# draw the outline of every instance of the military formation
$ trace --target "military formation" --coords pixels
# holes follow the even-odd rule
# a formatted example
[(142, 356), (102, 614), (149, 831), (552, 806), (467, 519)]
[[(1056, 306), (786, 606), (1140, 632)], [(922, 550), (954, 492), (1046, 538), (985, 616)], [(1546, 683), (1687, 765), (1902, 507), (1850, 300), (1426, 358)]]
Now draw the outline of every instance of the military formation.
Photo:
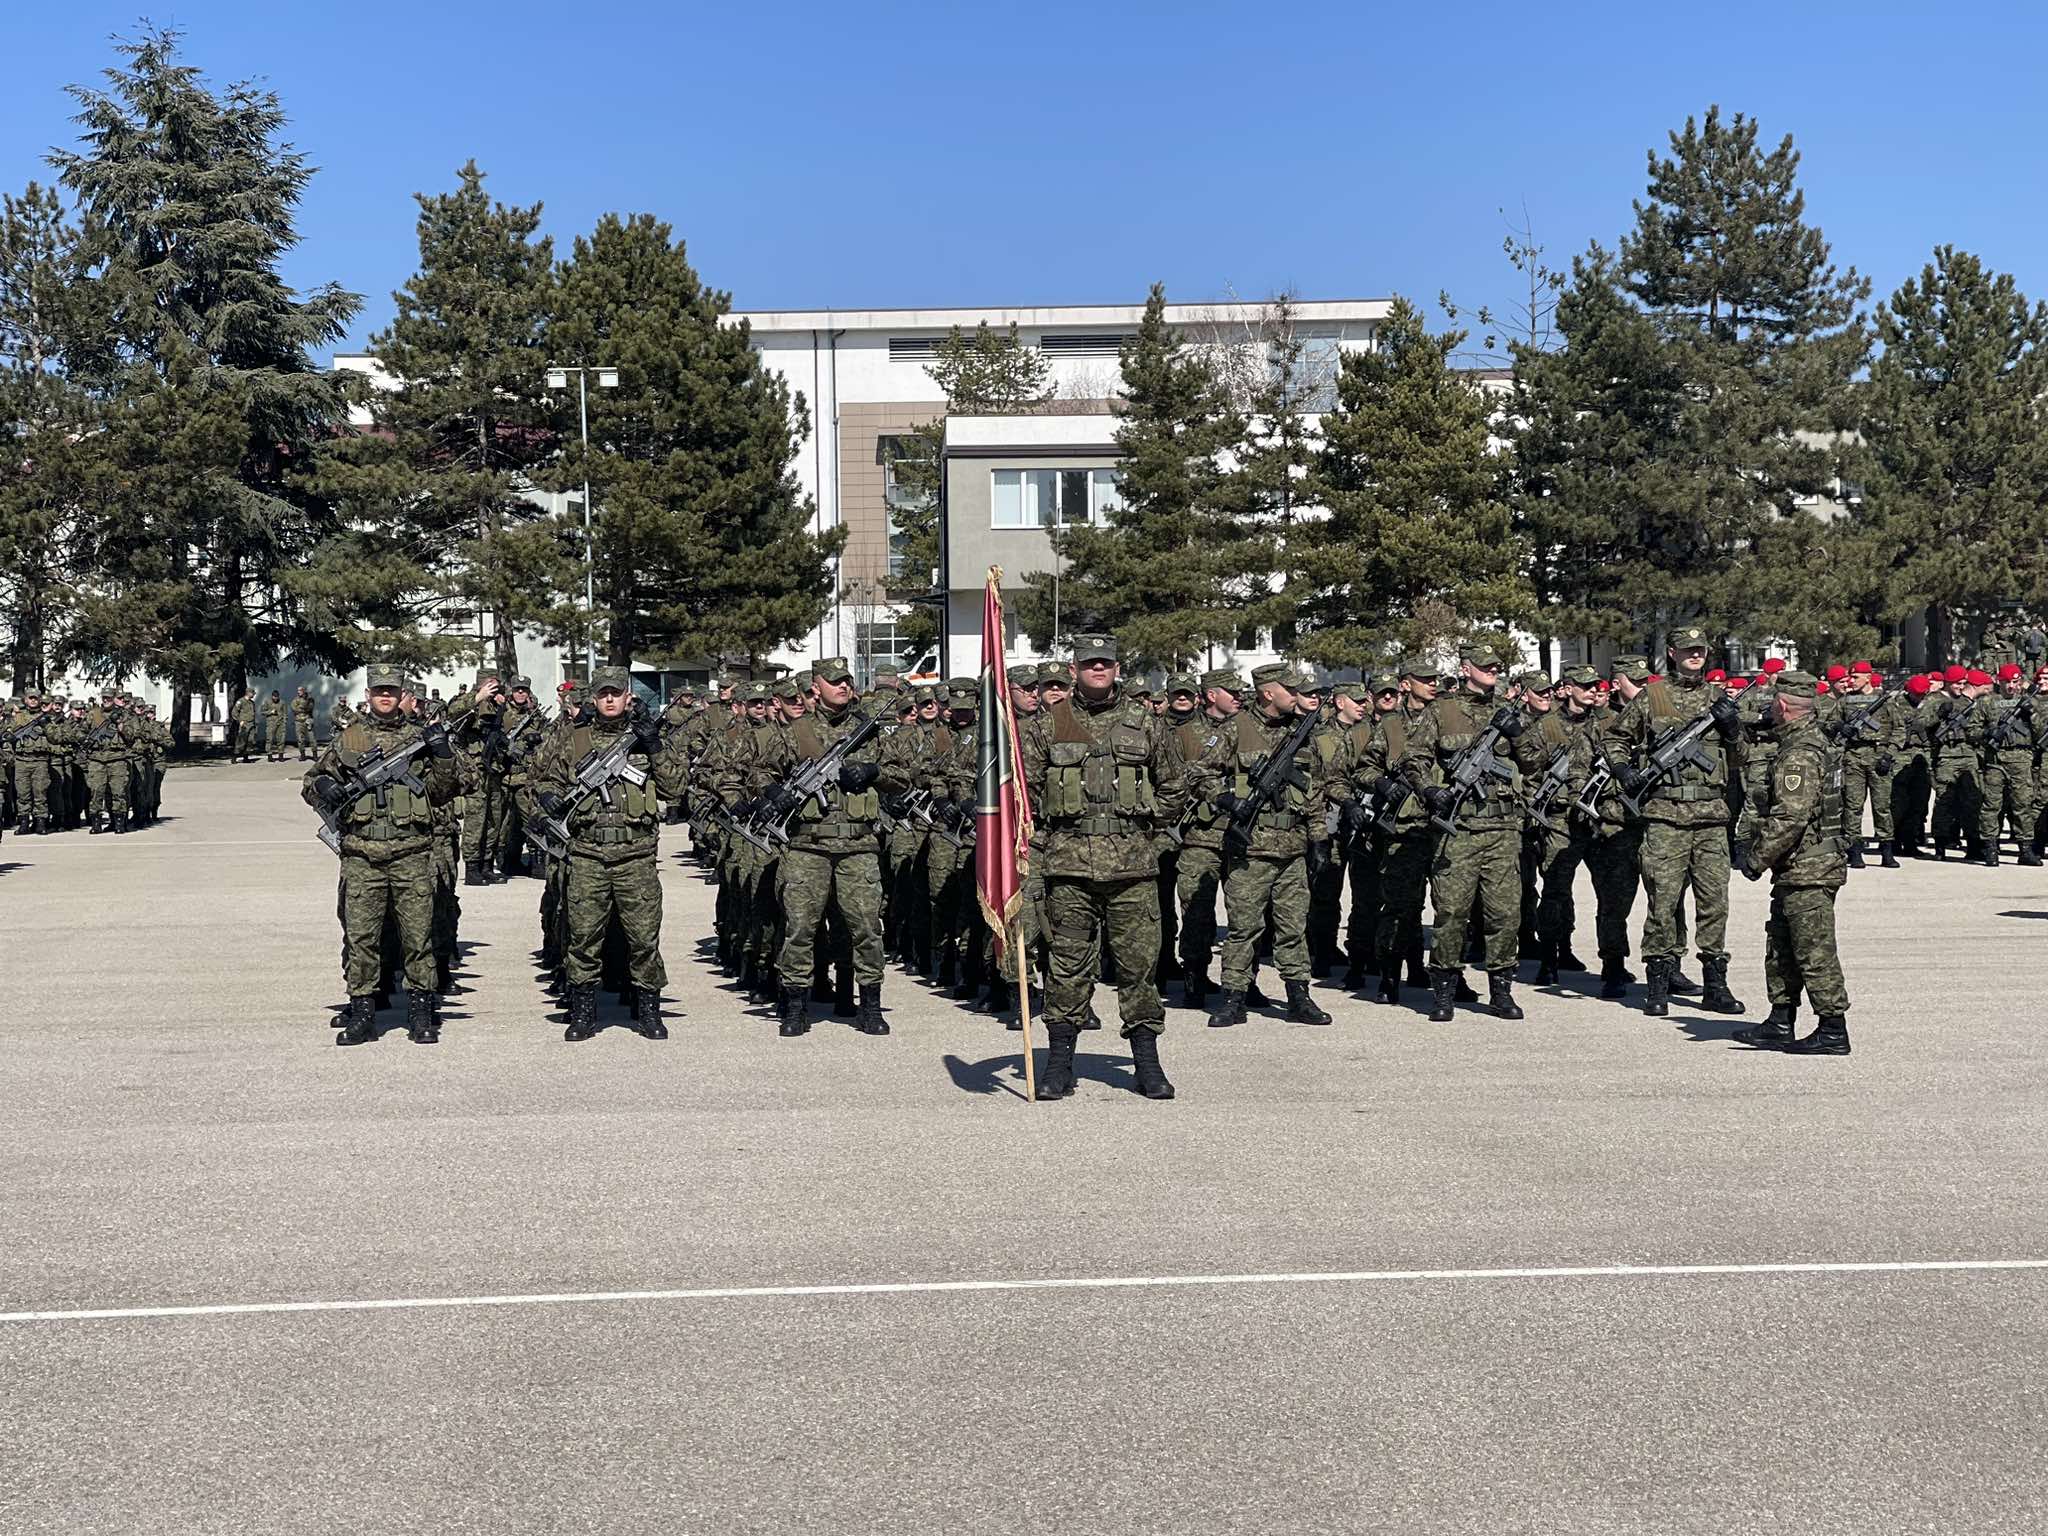
[(4, 825), (22, 836), (47, 835), (83, 828), (94, 834), (126, 834), (159, 818), (166, 759), (173, 741), (168, 725), (157, 718), (153, 706), (111, 686), (96, 697), (75, 700), (29, 688), (0, 708), (0, 800), (4, 800)]
[[(1733, 1033), (1744, 1045), (1802, 1055), (1847, 1054), (1849, 1000), (1834, 937), (1834, 900), (1851, 870), (1920, 857), (2039, 863), (2048, 826), (2048, 667), (1964, 668), (1892, 680), (1862, 661), (1811, 675), (1769, 660), (1750, 676), (1715, 668), (1704, 629), (1674, 630), (1663, 658), (1510, 675), (1499, 643), (1468, 644), (1449, 674), (1432, 657), (1331, 686), (1288, 664), (1170, 675), (1155, 689), (1124, 678), (1113, 638), (1073, 636), (1070, 661), (1011, 666), (1004, 677), (1035, 823), (1013, 944), (997, 943), (978, 905), (974, 875), (982, 689), (969, 681), (911, 686), (885, 665), (864, 697), (844, 657), (772, 683), (735, 678), (652, 707), (619, 668), (564, 682), (552, 711), (519, 679), (484, 673), (446, 705), (394, 668), (371, 668), (364, 705), (337, 704), (334, 736), (306, 776), (305, 793), (340, 861), (345, 1046), (377, 1039), (376, 1010), (403, 986), (410, 1038), (432, 1044), (456, 963), (461, 891), (526, 876), (539, 881), (540, 969), (574, 1043), (599, 1032), (599, 996), (614, 992), (642, 1037), (663, 1039), (661, 830), (688, 823), (688, 856), (718, 888), (711, 953), (784, 1038), (803, 1037), (824, 1007), (869, 1036), (891, 1032), (882, 1000), (888, 969), (1019, 1027), (1016, 982), (1029, 978), (1049, 1042), (1039, 1096), (1071, 1095), (1078, 1035), (1096, 1028), (1095, 985), (1112, 984), (1140, 1093), (1173, 1097), (1159, 1052), (1170, 1000), (1230, 1029), (1269, 1009), (1312, 1027), (1333, 1022), (1316, 989), (1393, 1004), (1420, 990), (1431, 1019), (1524, 1017), (1514, 988), (1525, 963), (1541, 987), (1596, 971), (1600, 996), (1665, 1016), (1675, 998), (1731, 1018), (1749, 1011), (1729, 985), (1728, 898), (1733, 876), (1772, 881), (1764, 958), (1768, 1012)], [(1592, 889), (1592, 962), (1580, 959), (1580, 868)]]

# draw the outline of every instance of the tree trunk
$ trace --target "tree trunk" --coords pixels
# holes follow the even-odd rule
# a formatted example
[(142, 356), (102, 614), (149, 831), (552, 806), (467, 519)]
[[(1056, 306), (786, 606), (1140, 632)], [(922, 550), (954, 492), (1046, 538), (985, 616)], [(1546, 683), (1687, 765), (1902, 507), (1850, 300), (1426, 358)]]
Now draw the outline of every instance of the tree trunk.
[(169, 725), (173, 738), (173, 750), (182, 753), (189, 750), (191, 734), (191, 691), (185, 687), (179, 686), (172, 689)]
[(1926, 616), (1927, 663), (1931, 667), (1946, 666), (1952, 653), (1954, 639), (1953, 612), (1947, 603), (1937, 602), (1929, 605)]

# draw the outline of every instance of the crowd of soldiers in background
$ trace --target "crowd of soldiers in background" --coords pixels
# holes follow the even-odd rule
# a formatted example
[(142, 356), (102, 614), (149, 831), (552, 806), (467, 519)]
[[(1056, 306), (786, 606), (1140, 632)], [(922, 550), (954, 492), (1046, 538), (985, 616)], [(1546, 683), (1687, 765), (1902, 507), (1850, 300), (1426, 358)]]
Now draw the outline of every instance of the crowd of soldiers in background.
[(93, 834), (124, 834), (158, 819), (166, 759), (173, 740), (168, 725), (156, 718), (153, 706), (111, 686), (96, 698), (72, 699), (30, 688), (11, 699), (0, 714), (0, 823), (20, 835), (48, 835), (86, 827)]

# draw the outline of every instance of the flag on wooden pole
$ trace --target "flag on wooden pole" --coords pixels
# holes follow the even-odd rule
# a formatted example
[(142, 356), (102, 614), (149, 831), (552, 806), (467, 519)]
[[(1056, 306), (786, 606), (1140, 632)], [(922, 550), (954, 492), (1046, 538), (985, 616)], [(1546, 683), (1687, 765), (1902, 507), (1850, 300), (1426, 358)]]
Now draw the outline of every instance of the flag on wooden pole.
[(1027, 1097), (1035, 1097), (1029, 1006), (1029, 963), (1016, 939), (1022, 884), (1027, 867), (1032, 815), (1021, 766), (1017, 725), (1007, 683), (1000, 567), (990, 567), (985, 588), (981, 654), (975, 861), (977, 892), (981, 909), (1001, 951), (1007, 951), (1014, 960)]

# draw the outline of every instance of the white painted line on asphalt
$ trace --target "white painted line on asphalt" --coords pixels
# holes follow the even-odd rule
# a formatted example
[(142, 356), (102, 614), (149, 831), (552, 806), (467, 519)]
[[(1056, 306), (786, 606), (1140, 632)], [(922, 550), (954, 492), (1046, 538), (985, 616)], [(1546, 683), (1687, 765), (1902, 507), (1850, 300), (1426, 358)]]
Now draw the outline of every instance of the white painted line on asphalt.
[(1535, 1280), (1824, 1274), (1835, 1275), (2048, 1270), (2048, 1258), (2027, 1259), (1633, 1265), (1054, 1278), (836, 1284), (238, 1303), (11, 1312), (0, 1313), (0, 1324), (273, 1314), (551, 1306), (606, 1303), (1013, 1292), (1019, 1291), (1351, 1284), (1383, 1282)]

